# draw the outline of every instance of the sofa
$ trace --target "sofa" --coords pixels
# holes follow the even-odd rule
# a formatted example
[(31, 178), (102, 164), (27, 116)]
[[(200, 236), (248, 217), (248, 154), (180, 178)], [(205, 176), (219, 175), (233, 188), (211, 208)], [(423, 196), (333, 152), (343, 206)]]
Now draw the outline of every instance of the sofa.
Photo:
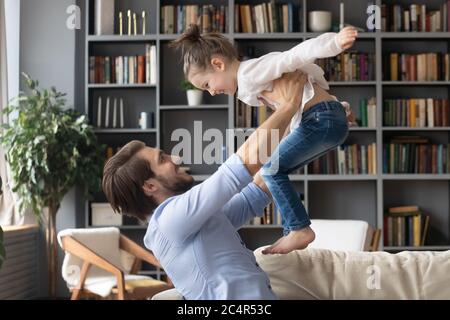
[[(312, 227), (316, 232), (316, 239), (307, 249), (294, 251), (288, 254), (262, 255), (263, 246), (253, 251), (259, 265), (268, 275), (275, 294), (281, 299), (413, 299), (450, 299), (450, 251), (437, 252), (423, 251), (406, 251), (394, 254), (386, 252), (376, 251), (369, 252), (363, 250), (368, 250), (373, 242), (371, 238), (373, 231), (366, 222), (349, 220), (312, 220)], [(152, 300), (178, 300), (183, 298), (174, 288), (160, 293), (154, 296)]]

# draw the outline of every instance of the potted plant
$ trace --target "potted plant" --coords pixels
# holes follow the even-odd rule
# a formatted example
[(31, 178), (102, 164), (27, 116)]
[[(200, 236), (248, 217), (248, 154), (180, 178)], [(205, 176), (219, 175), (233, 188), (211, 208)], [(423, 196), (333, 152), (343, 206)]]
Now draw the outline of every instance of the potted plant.
[(27, 75), (23, 73), (30, 94), (21, 93), (3, 110), (6, 115), (13, 113), (16, 117), (8, 124), (3, 126), (4, 130), (0, 142), (4, 148), (7, 161), (10, 167), (13, 184), (12, 189), (19, 197), (20, 201), (19, 206), (20, 210), (30, 208), (38, 217), (41, 224), (46, 222), (46, 233), (49, 282), (49, 293), (52, 298), (56, 295), (56, 289), (58, 269), (56, 226), (56, 216), (62, 200), (66, 193), (77, 184), (83, 187), (85, 196), (89, 197), (95, 192), (100, 190), (102, 170), (104, 161), (104, 148), (98, 142), (96, 136), (85, 115), (81, 115), (72, 109), (66, 108), (65, 94), (60, 93), (54, 88), (42, 90), (38, 89), (38, 82), (33, 80)]
[(203, 91), (202, 91), (198, 89), (191, 83), (188, 80), (184, 79), (181, 82), (181, 89), (187, 92), (187, 98), (189, 107), (190, 106), (197, 106), (201, 104), (202, 102), (203, 95)]

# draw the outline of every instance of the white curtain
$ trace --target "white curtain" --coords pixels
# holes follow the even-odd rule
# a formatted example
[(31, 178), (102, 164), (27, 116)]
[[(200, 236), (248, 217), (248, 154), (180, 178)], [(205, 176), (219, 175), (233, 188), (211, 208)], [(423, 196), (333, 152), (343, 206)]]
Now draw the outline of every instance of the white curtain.
[[(3, 150), (0, 146), (0, 172), (3, 186), (2, 189), (3, 193), (0, 197), (0, 225), (20, 225), (35, 222), (34, 218), (28, 214), (21, 214), (18, 209), (18, 196), (12, 192), (10, 186), (9, 170), (5, 158)], [(0, 113), (8, 102), (8, 88), (7, 81), (8, 77), (7, 62), (6, 37), (5, 6), (4, 0), (0, 0)], [(6, 116), (0, 117), (2, 124), (9, 120)]]

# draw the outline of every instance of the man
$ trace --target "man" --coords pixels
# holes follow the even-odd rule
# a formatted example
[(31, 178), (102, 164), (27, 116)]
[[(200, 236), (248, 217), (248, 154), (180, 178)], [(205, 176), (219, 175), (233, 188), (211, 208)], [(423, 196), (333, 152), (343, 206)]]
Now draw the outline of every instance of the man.
[(267, 148), (272, 140), (273, 130), (284, 132), (292, 117), (297, 111), (301, 101), (302, 89), (306, 80), (305, 76), (297, 72), (285, 75), (274, 83), (273, 91), (264, 93), (271, 101), (277, 101), (281, 106), (248, 139), (212, 176), (202, 183), (193, 187), (193, 178), (180, 170), (172, 161), (171, 157), (160, 150), (148, 147), (138, 141), (130, 142), (108, 161), (104, 168), (103, 189), (114, 211), (148, 220), (149, 224), (144, 240), (145, 246), (152, 251), (180, 293), (188, 299), (277, 299), (271, 288), (268, 277), (257, 264), (253, 252), (247, 249), (237, 233), (238, 228), (256, 216), (262, 215), (264, 207), (270, 202), (267, 188), (257, 173), (261, 166), (260, 149)]

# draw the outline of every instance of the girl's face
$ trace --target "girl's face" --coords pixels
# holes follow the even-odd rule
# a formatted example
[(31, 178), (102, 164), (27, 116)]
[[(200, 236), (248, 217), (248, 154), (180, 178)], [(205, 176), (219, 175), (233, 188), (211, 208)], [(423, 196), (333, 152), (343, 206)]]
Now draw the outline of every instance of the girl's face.
[(189, 73), (188, 79), (193, 85), (201, 90), (206, 90), (213, 96), (217, 94), (221, 94), (234, 95), (237, 89), (237, 82), (236, 71), (233, 71), (230, 64), (225, 64), (224, 60), (220, 58), (213, 58), (211, 61), (211, 66), (208, 70), (200, 71), (196, 71), (195, 68)]

